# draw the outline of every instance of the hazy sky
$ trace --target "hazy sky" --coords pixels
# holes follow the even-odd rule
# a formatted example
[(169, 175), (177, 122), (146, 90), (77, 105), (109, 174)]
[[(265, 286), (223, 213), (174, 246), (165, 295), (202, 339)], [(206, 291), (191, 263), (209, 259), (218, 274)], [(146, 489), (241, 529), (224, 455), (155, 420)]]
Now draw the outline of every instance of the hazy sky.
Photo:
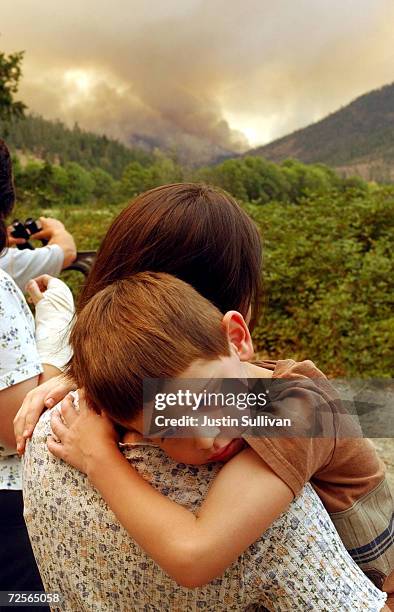
[(394, 0), (193, 0), (70, 0), (59, 2), (51, 0), (13, 0), (0, 3), (0, 49), (8, 51), (25, 49), (24, 74), (20, 94), (31, 110), (50, 118), (58, 118), (126, 140), (133, 134), (160, 139), (163, 144), (189, 142), (197, 146), (214, 145), (235, 150), (267, 142), (320, 118), (361, 94), (394, 80)]

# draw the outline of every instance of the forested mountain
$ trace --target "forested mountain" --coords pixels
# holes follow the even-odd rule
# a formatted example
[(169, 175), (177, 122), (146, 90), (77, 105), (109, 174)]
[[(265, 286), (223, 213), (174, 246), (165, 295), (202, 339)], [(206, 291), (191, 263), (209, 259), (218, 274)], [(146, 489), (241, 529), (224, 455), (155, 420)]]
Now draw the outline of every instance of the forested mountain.
[[(271, 161), (278, 162), (291, 158), (307, 163), (322, 163), (337, 169), (346, 176), (358, 175), (367, 180), (394, 181), (394, 83), (364, 95), (338, 111), (317, 122), (264, 146), (249, 151), (246, 155), (261, 156)], [(76, 162), (88, 170), (100, 167), (118, 180), (126, 167), (132, 162), (137, 162), (143, 166), (150, 166), (155, 156), (144, 146), (129, 147), (104, 135), (98, 135), (83, 130), (76, 124), (72, 130), (59, 121), (49, 121), (39, 116), (30, 115), (13, 123), (12, 127), (0, 121), (0, 136), (5, 138), (13, 151), (18, 153), (20, 158), (32, 156), (54, 163), (63, 165), (68, 162)], [(189, 158), (188, 164), (194, 165)]]
[(368, 180), (387, 181), (394, 181), (394, 83), (361, 96), (348, 105), (307, 127), (296, 131), (269, 144), (249, 151), (246, 155), (258, 155), (277, 162), (291, 157), (307, 163), (320, 162), (336, 168), (347, 176), (357, 174)]
[(39, 116), (30, 115), (22, 119), (15, 121), (11, 125), (0, 121), (0, 137), (4, 138), (13, 152), (17, 152), (19, 156), (32, 156), (49, 162), (63, 165), (68, 162), (76, 162), (81, 166), (87, 169), (101, 168), (116, 178), (120, 178), (125, 168), (129, 163), (137, 161), (143, 165), (151, 164), (154, 156), (140, 148), (129, 148), (119, 142), (104, 135), (94, 134), (83, 130), (76, 124), (72, 130), (59, 121), (49, 121)]

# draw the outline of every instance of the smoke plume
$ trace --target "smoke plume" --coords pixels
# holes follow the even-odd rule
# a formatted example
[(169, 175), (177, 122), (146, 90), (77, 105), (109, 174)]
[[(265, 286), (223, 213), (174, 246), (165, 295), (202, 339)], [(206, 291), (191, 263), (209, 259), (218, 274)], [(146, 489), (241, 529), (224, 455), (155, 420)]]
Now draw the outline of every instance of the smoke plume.
[(140, 142), (178, 150), (188, 157), (202, 161), (219, 155), (242, 152), (250, 146), (266, 142), (318, 119), (366, 91), (393, 80), (393, 49), (391, 29), (394, 7), (390, 0), (287, 0), (246, 0), (239, 2), (224, 0), (167, 0), (164, 4), (148, 0), (117, 0), (111, 3), (103, 0), (69, 0), (65, 2), (15, 0), (0, 7), (1, 48), (7, 51), (25, 49), (24, 76), (19, 95), (34, 112), (116, 137), (127, 143)]

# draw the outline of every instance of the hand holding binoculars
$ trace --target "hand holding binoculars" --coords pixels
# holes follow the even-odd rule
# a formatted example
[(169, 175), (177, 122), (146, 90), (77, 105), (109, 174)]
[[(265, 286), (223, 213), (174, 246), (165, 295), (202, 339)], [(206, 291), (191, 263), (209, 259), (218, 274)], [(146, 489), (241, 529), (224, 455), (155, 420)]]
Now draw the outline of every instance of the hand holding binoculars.
[[(34, 236), (37, 232), (41, 231), (42, 227), (39, 221), (37, 221), (32, 218), (28, 218), (24, 223), (17, 219), (13, 220), (11, 234), (15, 238), (21, 238), (26, 240), (26, 242), (17, 245), (17, 248), (21, 250), (26, 249), (34, 250), (35, 247), (29, 242), (29, 238)], [(65, 269), (70, 270), (76, 270), (87, 276), (93, 264), (96, 255), (95, 251), (78, 251), (76, 260)], [(48, 240), (44, 239), (40, 239), (41, 243), (44, 245), (48, 244)]]
[[(34, 246), (29, 242), (29, 238), (38, 232), (42, 229), (40, 223), (32, 218), (27, 218), (24, 223), (17, 219), (12, 222), (12, 228), (11, 235), (15, 238), (21, 238), (26, 240), (26, 242), (22, 244), (18, 244), (17, 247), (20, 250), (27, 249), (34, 250)], [(41, 241), (44, 246), (49, 242), (43, 238)]]

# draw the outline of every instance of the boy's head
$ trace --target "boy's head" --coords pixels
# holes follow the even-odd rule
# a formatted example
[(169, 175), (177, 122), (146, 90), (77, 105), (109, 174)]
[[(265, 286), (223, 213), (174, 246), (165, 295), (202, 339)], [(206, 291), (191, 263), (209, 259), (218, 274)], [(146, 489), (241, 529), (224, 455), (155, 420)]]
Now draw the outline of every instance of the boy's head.
[[(92, 297), (79, 314), (71, 334), (71, 342), (74, 355), (68, 370), (79, 387), (83, 387), (88, 401), (104, 412), (114, 421), (126, 427), (142, 430), (143, 378), (237, 378), (242, 376), (241, 362), (251, 358), (253, 351), (249, 332), (242, 316), (234, 310), (222, 315), (219, 310), (189, 285), (173, 276), (164, 273), (144, 272), (113, 283)], [(206, 445), (206, 460), (212, 452), (213, 440)]]

